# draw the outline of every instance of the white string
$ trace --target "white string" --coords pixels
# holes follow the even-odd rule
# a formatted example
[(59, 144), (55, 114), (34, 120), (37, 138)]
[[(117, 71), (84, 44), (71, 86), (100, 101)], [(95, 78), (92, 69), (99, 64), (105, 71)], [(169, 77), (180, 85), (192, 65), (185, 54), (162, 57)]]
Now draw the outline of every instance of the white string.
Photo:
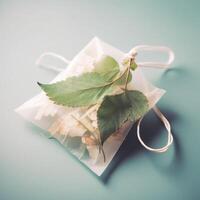
[(147, 150), (155, 152), (160, 153), (166, 152), (171, 144), (172, 144), (173, 140), (173, 136), (171, 132), (171, 126), (168, 120), (167, 119), (156, 106), (153, 109), (156, 114), (160, 119), (163, 123), (167, 131), (168, 138), (167, 143), (164, 147), (160, 148), (152, 148), (146, 145), (142, 139), (140, 135), (140, 128), (141, 122), (143, 118), (140, 119), (137, 125), (137, 136), (139, 141)]
[[(142, 45), (138, 45), (140, 46), (135, 46), (128, 54), (128, 56), (133, 58), (133, 60), (138, 53), (138, 52), (143, 51), (152, 51), (163, 52), (168, 54), (168, 60), (165, 62), (160, 62), (156, 61), (150, 62), (137, 62), (137, 65), (140, 67), (153, 67), (162, 69), (165, 68), (169, 67), (169, 65), (174, 61), (175, 55), (174, 57), (174, 53), (170, 48), (163, 46), (156, 46)], [(167, 131), (168, 136), (167, 143), (166, 145), (161, 148), (152, 148), (145, 144), (140, 135), (140, 128), (141, 122), (143, 118), (142, 118), (138, 121), (137, 128), (137, 136), (139, 141), (142, 145), (144, 147), (148, 150), (151, 151), (155, 152), (160, 153), (167, 151), (170, 145), (172, 144), (173, 140), (173, 136), (171, 132), (171, 126), (168, 120), (167, 119), (155, 105), (153, 108), (153, 109), (156, 114), (160, 119), (163, 123)]]
[(42, 64), (42, 59), (47, 56), (51, 56), (61, 60), (66, 64), (67, 64), (67, 65), (71, 62), (62, 56), (52, 52), (46, 52), (42, 54), (36, 61), (36, 65), (37, 65), (44, 68), (49, 69), (50, 69), (56, 72), (60, 72), (63, 71), (64, 68), (60, 68), (56, 66), (57, 67), (50, 65), (46, 64)]
[(174, 57), (174, 53), (170, 48), (163, 46), (158, 46), (142, 45), (138, 45), (140, 46), (135, 46), (128, 54), (134, 58), (137, 53), (141, 51), (150, 51), (163, 52), (168, 54), (168, 60), (165, 62), (151, 61), (153, 62), (137, 62), (137, 65), (140, 67), (148, 67), (161, 68), (165, 68), (169, 67), (169, 65), (174, 61), (175, 55)]

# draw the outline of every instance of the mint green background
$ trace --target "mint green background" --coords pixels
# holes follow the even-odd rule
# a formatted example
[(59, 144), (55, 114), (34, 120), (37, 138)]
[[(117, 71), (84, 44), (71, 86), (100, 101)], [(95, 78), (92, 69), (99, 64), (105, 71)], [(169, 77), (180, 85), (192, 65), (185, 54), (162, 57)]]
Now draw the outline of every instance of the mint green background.
[[(199, 156), (200, 148), (200, 109), (199, 105), (200, 93), (200, 58), (199, 54), (200, 16), (199, 12), (200, 4), (198, 0), (183, 1), (150, 0), (108, 1), (104, 0), (98, 1), (55, 1), (21, 1), (0, 0), (0, 68), (1, 72), (0, 83), (0, 179), (0, 200), (52, 200), (56, 199), (81, 200), (115, 200), (122, 199), (127, 200), (131, 199), (153, 200), (158, 199), (183, 200), (190, 199), (195, 200), (200, 199), (200, 160)], [(53, 51), (65, 56), (70, 59), (95, 35), (126, 52), (135, 45), (142, 44), (167, 45), (175, 51), (176, 57), (173, 68), (165, 72), (149, 69), (144, 71), (148, 77), (156, 85), (166, 89), (167, 93), (159, 103), (160, 109), (164, 112), (171, 122), (175, 139), (174, 144), (167, 153), (161, 154), (150, 153), (143, 149), (138, 142), (135, 133), (134, 126), (111, 165), (102, 178), (97, 177), (74, 158), (56, 142), (45, 138), (41, 130), (26, 122), (13, 111), (13, 109), (40, 91), (35, 81), (50, 81), (56, 74), (37, 68), (34, 64), (36, 59), (43, 51)], [(149, 144), (155, 147), (164, 144), (166, 136), (161, 124), (151, 112), (146, 119), (142, 130), (144, 139)]]

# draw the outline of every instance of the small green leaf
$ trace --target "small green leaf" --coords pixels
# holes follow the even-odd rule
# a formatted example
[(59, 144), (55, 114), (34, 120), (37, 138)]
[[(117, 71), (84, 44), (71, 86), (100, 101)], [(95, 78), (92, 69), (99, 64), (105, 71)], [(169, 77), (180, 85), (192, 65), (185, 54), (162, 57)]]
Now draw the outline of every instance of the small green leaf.
[(98, 126), (100, 132), (101, 142), (103, 143), (109, 136), (120, 128), (126, 121), (130, 121), (134, 122), (144, 115), (148, 110), (148, 101), (144, 94), (139, 91), (135, 90), (130, 90), (120, 94), (111, 96), (106, 96), (104, 99), (97, 112)]
[[(113, 58), (109, 56), (103, 56), (99, 61), (95, 63), (95, 68), (93, 72), (83, 74), (79, 76), (70, 77), (65, 80), (51, 84), (44, 84), (38, 83), (39, 85), (44, 91), (50, 100), (54, 101), (56, 104), (65, 106), (74, 107), (89, 106), (97, 103), (102, 101), (103, 97), (106, 95), (112, 94), (113, 89), (117, 85), (121, 85), (125, 84), (127, 73), (120, 74), (119, 66), (117, 62)], [(131, 73), (128, 80), (129, 82), (131, 79)]]
[(134, 71), (137, 67), (137, 65), (135, 61), (133, 60), (131, 63), (130, 68)]
[(134, 71), (137, 67), (137, 65), (134, 59), (128, 58), (127, 58), (123, 60), (122, 64), (125, 66), (130, 66), (130, 68)]

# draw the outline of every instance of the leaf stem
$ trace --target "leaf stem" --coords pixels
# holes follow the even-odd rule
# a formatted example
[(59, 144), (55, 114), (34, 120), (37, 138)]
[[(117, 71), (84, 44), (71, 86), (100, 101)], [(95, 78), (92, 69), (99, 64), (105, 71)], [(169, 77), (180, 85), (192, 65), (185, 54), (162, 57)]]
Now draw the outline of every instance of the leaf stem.
[(95, 134), (92, 132), (95, 130), (91, 130), (91, 128), (86, 125), (82, 120), (77, 118), (72, 114), (70, 115), (78, 122), (87, 130), (93, 135), (96, 140), (97, 140), (97, 138)]
[(128, 80), (130, 72), (130, 68), (133, 60), (133, 58), (131, 58), (130, 57), (129, 64), (126, 70), (128, 70), (128, 72), (126, 77), (125, 88), (125, 93), (127, 90)]
[[(99, 149), (99, 154), (100, 152), (102, 153), (104, 162), (106, 162), (106, 158), (105, 153), (104, 151), (102, 142), (101, 141), (100, 134), (101, 133), (97, 134), (97, 138), (96, 136), (93, 132), (93, 130), (89, 129), (91, 128), (87, 126), (81, 119), (77, 119), (74, 115), (70, 115), (76, 120), (85, 128), (93, 135), (95, 139), (98, 143)], [(128, 80), (130, 72), (131, 62), (132, 64), (132, 57), (129, 62), (129, 64), (125, 69), (120, 75), (120, 76), (115, 79), (112, 81), (104, 85), (100, 86), (93, 87), (93, 88), (97, 88), (104, 87), (111, 85), (122, 78), (127, 72), (125, 84), (125, 93), (127, 90)], [(94, 108), (92, 105), (91, 109), (93, 112), (93, 110), (96, 106), (95, 104)]]
[(100, 134), (97, 134), (97, 138), (96, 136), (90, 128), (83, 122), (82, 121), (81, 119), (77, 119), (73, 114), (71, 116), (77, 121), (86, 129), (92, 134), (97, 142), (99, 147), (99, 151), (102, 152), (104, 163), (106, 160), (105, 151), (104, 153), (102, 142), (101, 144)]
[(104, 164), (106, 162), (106, 158), (105, 153), (103, 147), (103, 145), (100, 145), (101, 151), (103, 156)]
[(106, 158), (105, 153), (103, 147), (102, 141), (101, 140), (100, 133), (99, 131), (97, 135), (98, 135), (99, 151), (102, 152), (104, 162), (106, 162)]

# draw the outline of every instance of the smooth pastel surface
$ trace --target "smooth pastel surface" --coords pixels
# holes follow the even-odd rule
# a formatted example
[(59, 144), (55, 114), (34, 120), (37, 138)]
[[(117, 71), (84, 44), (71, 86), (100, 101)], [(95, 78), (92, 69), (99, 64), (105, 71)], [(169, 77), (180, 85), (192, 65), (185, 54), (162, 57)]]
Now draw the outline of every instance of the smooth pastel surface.
[[(199, 55), (200, 16), (199, 12), (200, 4), (198, 0), (186, 1), (174, 1), (170, 2), (162, 0), (120, 1), (115, 0), (89, 1), (27, 1), (1, 0), (0, 5), (0, 67), (1, 71), (0, 88), (1, 93), (0, 138), (0, 200), (7, 200), (18, 199), (23, 200), (36, 199), (49, 200), (60, 199), (79, 200), (102, 199), (106, 200), (131, 199), (153, 200), (157, 199), (184, 200), (189, 199), (198, 200), (200, 196), (199, 186), (200, 182), (199, 174), (200, 168), (199, 150), (200, 142), (199, 123), (200, 119), (199, 92), (200, 82)], [(143, 70), (149, 79), (156, 85), (167, 90), (159, 105), (160, 109), (164, 112), (172, 124), (175, 139), (174, 144), (166, 154), (156, 154), (150, 153), (143, 149), (137, 140), (135, 126), (132, 129), (109, 168), (100, 179), (80, 163), (55, 141), (46, 139), (41, 130), (26, 122), (12, 110), (41, 90), (35, 82), (40, 81), (47, 82), (54, 77), (55, 73), (43, 70), (34, 64), (39, 55), (45, 51), (53, 51), (71, 59), (95, 35), (124, 51), (128, 51), (134, 46), (140, 44), (167, 45), (175, 51), (176, 59), (172, 68), (166, 71), (147, 69)], [(144, 139), (148, 144), (157, 147), (164, 144), (166, 136), (162, 125), (151, 112), (145, 119), (142, 130)], [(144, 54), (137, 59), (149, 59), (151, 55), (158, 60), (159, 56)]]

